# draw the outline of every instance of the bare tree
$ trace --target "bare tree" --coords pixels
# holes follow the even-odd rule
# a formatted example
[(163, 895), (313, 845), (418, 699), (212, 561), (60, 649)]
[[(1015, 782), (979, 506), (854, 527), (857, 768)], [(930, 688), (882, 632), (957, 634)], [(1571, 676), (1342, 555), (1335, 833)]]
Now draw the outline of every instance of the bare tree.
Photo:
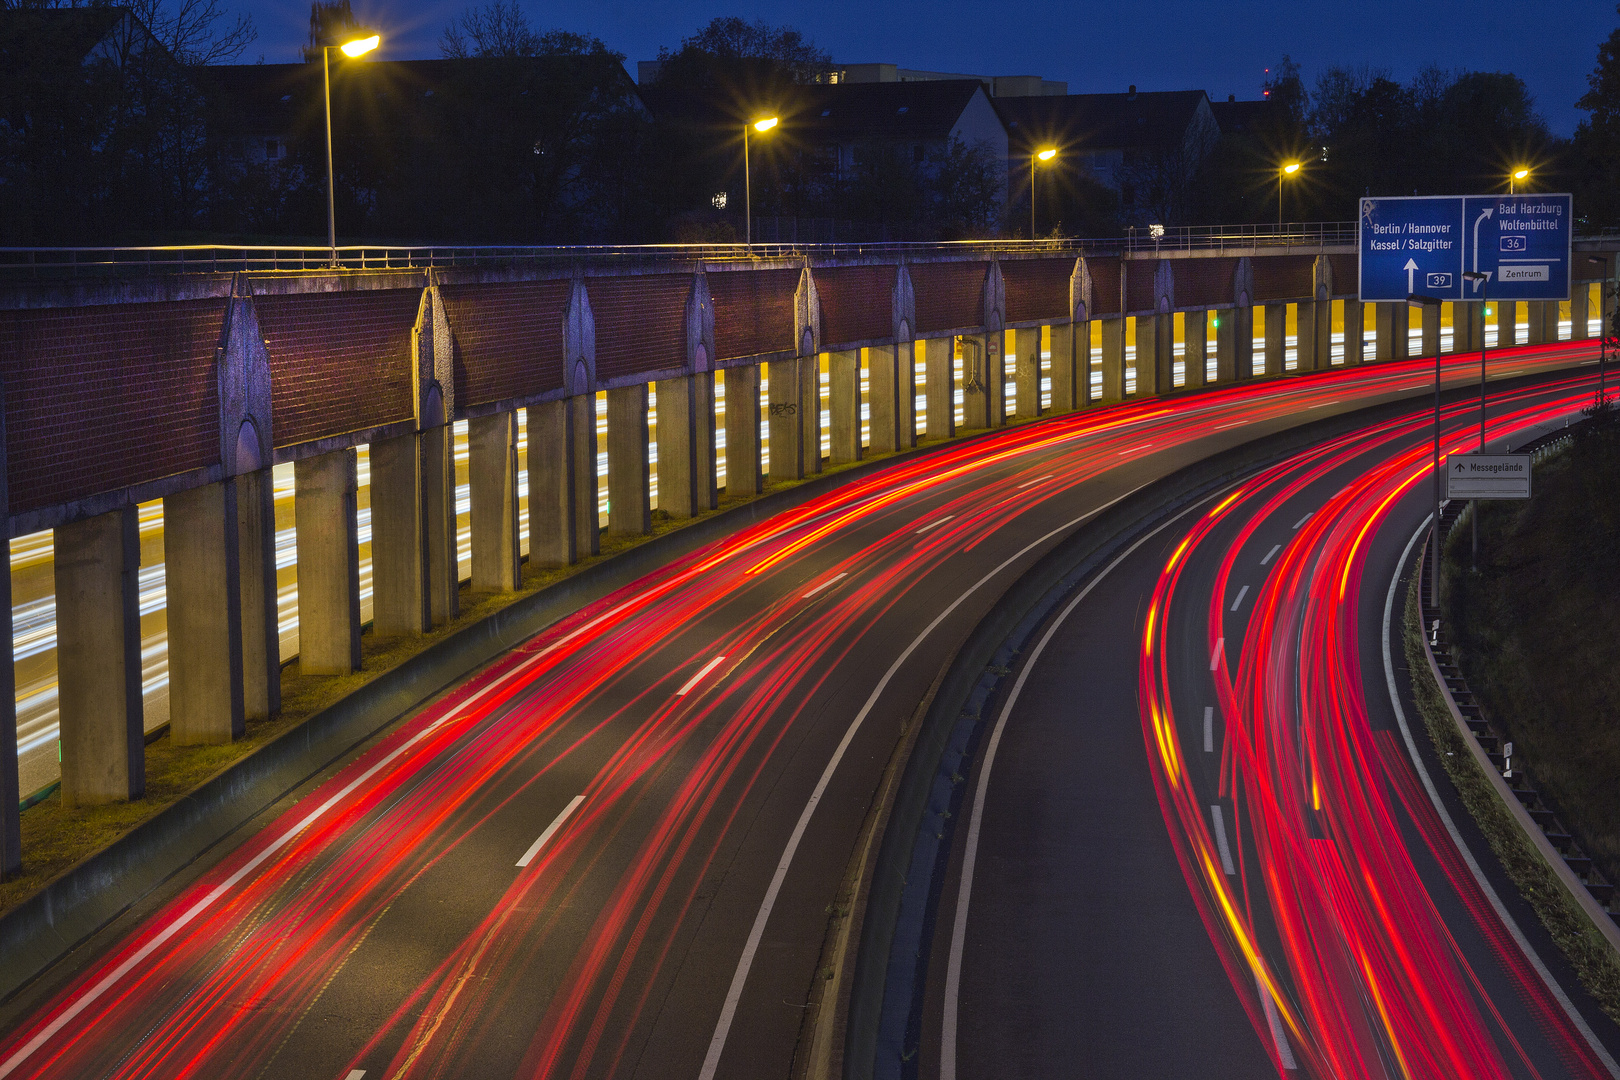
[(542, 50), (542, 38), (532, 29), (524, 12), (514, 0), (491, 0), (482, 8), (468, 8), (445, 28), (441, 40), (441, 53), (445, 58), (460, 59), (472, 57), (517, 57), (539, 55)]
[(238, 14), (233, 21), (217, 0), (128, 0), (129, 6), (153, 35), (180, 64), (191, 67), (228, 63), (236, 59), (258, 36), (250, 14)]

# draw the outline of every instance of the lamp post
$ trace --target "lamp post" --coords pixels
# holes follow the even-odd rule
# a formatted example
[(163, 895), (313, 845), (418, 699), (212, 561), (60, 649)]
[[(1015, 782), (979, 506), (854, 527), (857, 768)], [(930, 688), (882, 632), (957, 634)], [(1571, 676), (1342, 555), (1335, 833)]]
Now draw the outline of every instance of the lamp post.
[(1510, 195), (1516, 194), (1516, 183), (1526, 179), (1530, 174), (1530, 169), (1522, 167), (1512, 171), (1509, 177), (1510, 185)]
[(1037, 163), (1053, 160), (1058, 151), (1054, 148), (1045, 148), (1037, 151), (1032, 151), (1030, 160), (1031, 224), (1031, 241), (1036, 240), (1036, 221), (1035, 180)]
[(358, 57), (376, 49), (380, 43), (380, 36), (372, 35), (367, 37), (354, 39), (339, 46), (322, 45), (324, 107), (325, 111), (328, 212), (330, 264), (334, 268), (338, 266), (338, 260), (335, 230), (335, 206), (330, 91), (329, 52), (334, 47), (341, 48), (344, 54), (352, 58)]
[(1283, 179), (1285, 175), (1292, 175), (1297, 173), (1301, 167), (1300, 163), (1296, 161), (1285, 163), (1279, 168), (1278, 177), (1278, 230), (1280, 235), (1282, 230), (1283, 214), (1282, 208), (1283, 186)]
[(1596, 406), (1601, 407), (1606, 399), (1606, 357), (1610, 328), (1608, 318), (1608, 299), (1611, 294), (1610, 283), (1609, 256), (1588, 256), (1588, 262), (1604, 266), (1604, 275), (1600, 283), (1599, 339), (1600, 343), (1600, 379)]
[(745, 205), (747, 246), (750, 253), (752, 248), (751, 228), (752, 224), (751, 203), (751, 182), (749, 156), (749, 134), (750, 128), (761, 133), (767, 132), (777, 126), (780, 118), (772, 116), (755, 120), (745, 124), (743, 129), (745, 157)]
[[(1440, 452), (1441, 362), (1441, 354), (1436, 350), (1433, 458), (1433, 509), (1430, 540), (1431, 556), (1430, 603), (1435, 607), (1438, 603), (1440, 496), (1441, 487)], [(1421, 308), (1426, 305), (1434, 305), (1437, 312), (1441, 302), (1438, 298), (1421, 294), (1409, 294), (1407, 301), (1410, 306)]]
[[(1483, 455), (1485, 451), (1486, 431), (1486, 348), (1484, 334), (1484, 314), (1488, 306), (1488, 291), (1489, 273), (1465, 271), (1463, 277), (1467, 280), (1479, 282), (1481, 290), (1481, 331), (1480, 354), (1481, 377), (1480, 388), (1480, 436), (1479, 453)], [(1477, 501), (1471, 499), (1471, 566), (1477, 570), (1478, 531), (1477, 526)]]

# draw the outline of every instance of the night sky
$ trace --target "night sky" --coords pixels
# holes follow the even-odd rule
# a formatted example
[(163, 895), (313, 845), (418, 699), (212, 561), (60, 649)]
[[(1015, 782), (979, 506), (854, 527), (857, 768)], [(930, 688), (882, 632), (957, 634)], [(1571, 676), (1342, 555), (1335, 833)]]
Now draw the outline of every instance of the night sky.
[[(874, 3), (870, 0), (756, 0), (752, 4), (691, 0), (575, 0), (547, 5), (528, 0), (524, 4), (535, 29), (559, 28), (596, 35), (625, 56), (633, 76), (637, 60), (654, 58), (660, 45), (674, 46), (713, 16), (734, 14), (797, 27), (841, 63), (884, 61), (922, 69), (992, 75), (1031, 74), (1068, 81), (1071, 93), (1123, 91), (1132, 82), (1143, 90), (1206, 89), (1215, 100), (1256, 98), (1267, 67), (1287, 52), (1301, 67), (1308, 87), (1322, 69), (1335, 64), (1384, 68), (1402, 82), (1430, 62), (1445, 68), (1513, 72), (1523, 77), (1554, 132), (1570, 135), (1583, 115), (1573, 104), (1585, 90), (1598, 45), (1620, 22), (1614, 3), (1597, 0), (1253, 0), (1218, 3), (1198, 0), (1110, 3), (1049, 0), (937, 0), (927, 4)], [(439, 33), (468, 0), (353, 0), (356, 12), (383, 31), (385, 59), (437, 57)], [(308, 33), (308, 0), (235, 1), (235, 9), (253, 13), (260, 34), (243, 61), (291, 62)]]

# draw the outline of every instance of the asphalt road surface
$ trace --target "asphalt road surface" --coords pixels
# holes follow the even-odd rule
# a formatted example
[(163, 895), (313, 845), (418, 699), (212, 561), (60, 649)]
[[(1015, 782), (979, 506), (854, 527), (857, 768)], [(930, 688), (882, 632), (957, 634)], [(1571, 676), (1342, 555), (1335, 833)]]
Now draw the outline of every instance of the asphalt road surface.
[[(1398, 576), (1431, 509), (1432, 412), (1419, 403), (1409, 411), (1312, 447), (1211, 495), (1136, 544), (1034, 635), (1042, 648), (1010, 684), (962, 814), (929, 962), (918, 1076), (979, 1077), (1577, 1077), (1615, 1077), (1620, 1031), (1586, 996), (1459, 808), (1415, 712), (1392, 703), (1406, 679), (1399, 629), (1407, 591)], [(1488, 436), (1493, 453), (1563, 421), (1592, 401), (1592, 378), (1548, 380), (1494, 399)], [(1442, 453), (1477, 450), (1478, 407), (1466, 401), (1446, 409)], [(1459, 853), (1448, 824), (1489, 872), (1476, 875)], [(1387, 605), (1395, 625), (1388, 666), (1382, 630)], [(1425, 785), (1447, 792), (1438, 811)]]
[[(898, 732), (951, 652), (1016, 575), (1092, 514), (1153, 479), (1240, 442), (1325, 415), (1424, 393), (1433, 365), (1410, 361), (1087, 411), (910, 456), (680, 560), (558, 623), (398, 724), (229, 850), (216, 852), (13, 1001), (0, 1017), (0, 1076), (162, 1076), (371, 1077), (788, 1076), (836, 890)], [(1587, 361), (1594, 350), (1583, 343), (1501, 353), (1493, 368), (1505, 377)], [(1447, 364), (1459, 384), (1476, 371), (1465, 357)], [(1113, 627), (1121, 641), (1134, 637), (1129, 620)]]

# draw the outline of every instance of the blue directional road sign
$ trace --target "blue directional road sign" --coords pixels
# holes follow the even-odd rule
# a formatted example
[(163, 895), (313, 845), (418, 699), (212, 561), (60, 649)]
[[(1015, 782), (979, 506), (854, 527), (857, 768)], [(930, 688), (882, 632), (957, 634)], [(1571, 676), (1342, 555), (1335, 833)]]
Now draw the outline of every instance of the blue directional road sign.
[[(1412, 292), (1452, 301), (1480, 299), (1483, 294), (1494, 300), (1561, 300), (1569, 297), (1572, 229), (1572, 200), (1569, 194), (1504, 195), (1365, 198), (1361, 201), (1359, 238), (1360, 298), (1364, 301), (1404, 301)], [(1487, 282), (1465, 280), (1464, 271), (1488, 274)]]

